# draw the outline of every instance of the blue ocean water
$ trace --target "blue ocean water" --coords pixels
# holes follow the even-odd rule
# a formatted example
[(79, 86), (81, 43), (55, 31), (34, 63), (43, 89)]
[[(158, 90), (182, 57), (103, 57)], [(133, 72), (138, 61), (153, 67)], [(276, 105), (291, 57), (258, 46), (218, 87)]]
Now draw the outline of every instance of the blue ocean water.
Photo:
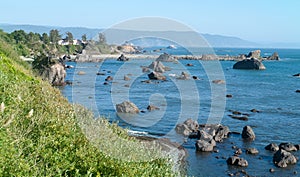
[[(300, 72), (300, 49), (261, 49), (263, 56), (267, 56), (276, 51), (282, 57), (280, 61), (263, 61), (267, 69), (262, 71), (246, 70), (232, 70), (234, 61), (221, 61), (216, 63), (208, 61), (181, 60), (177, 63), (163, 63), (173, 69), (166, 72), (167, 81), (144, 83), (143, 81), (148, 80), (147, 74), (142, 72), (141, 66), (148, 66), (153, 61), (144, 59), (131, 60), (125, 63), (116, 61), (116, 59), (108, 59), (101, 63), (67, 63), (77, 67), (67, 70), (67, 80), (73, 80), (73, 86), (67, 86), (61, 91), (70, 101), (82, 104), (89, 108), (93, 109), (95, 113), (106, 117), (113, 122), (118, 122), (120, 126), (142, 132), (147, 132), (149, 136), (167, 137), (182, 144), (188, 151), (188, 176), (225, 176), (229, 173), (234, 173), (244, 169), (252, 176), (294, 176), (294, 171), (300, 172), (300, 167), (299, 163), (286, 169), (277, 169), (272, 162), (272, 154), (263, 148), (270, 143), (291, 142), (295, 144), (300, 144), (299, 135), (300, 121), (300, 94), (294, 91), (300, 89), (300, 78), (291, 76)], [(189, 118), (197, 119), (199, 123), (203, 124), (207, 122), (213, 106), (220, 106), (220, 110), (224, 103), (225, 108), (221, 114), (220, 123), (229, 127), (233, 131), (241, 132), (244, 125), (251, 125), (256, 135), (256, 139), (251, 143), (243, 142), (239, 135), (234, 135), (217, 145), (220, 153), (199, 153), (195, 151), (195, 140), (184, 141), (182, 137), (173, 131), (177, 123)], [(242, 148), (255, 147), (261, 152), (256, 156), (244, 154), (240, 155), (249, 161), (248, 168), (237, 168), (226, 165), (226, 158), (234, 154), (233, 145)], [(118, 117), (115, 112), (115, 104), (122, 101), (129, 100), (135, 103), (144, 113), (140, 113), (138, 117)], [(230, 55), (245, 54), (254, 49), (215, 48), (215, 53), (221, 55)], [(248, 121), (235, 120), (229, 117), (230, 110), (236, 110), (250, 115)], [(233, 98), (217, 99), (218, 105), (213, 105), (212, 88), (219, 89), (221, 94), (232, 94)], [(207, 74), (208, 70), (216, 72), (211, 74), (225, 79), (226, 85), (213, 85), (211, 80)], [(188, 72), (191, 76), (197, 76), (200, 80), (179, 80), (173, 77), (174, 74), (180, 75), (182, 71)], [(160, 110), (149, 112), (145, 109), (150, 103), (158, 106)], [(177, 54), (186, 54), (186, 50), (180, 48), (166, 52)], [(106, 76), (113, 76), (114, 80), (106, 85), (104, 84)], [(259, 113), (251, 113), (250, 109), (256, 109), (262, 111)], [(131, 80), (126, 82), (123, 75), (128, 75)], [(77, 71), (84, 71), (86, 75), (78, 75)], [(268, 169), (275, 168), (275, 172), (271, 174)], [(194, 65), (191, 67), (186, 67), (187, 62)], [(97, 71), (106, 75), (96, 75)], [(295, 155), (299, 157), (300, 153), (296, 151)], [(222, 67), (220, 71), (217, 66)], [(193, 53), (197, 53), (196, 49)]]

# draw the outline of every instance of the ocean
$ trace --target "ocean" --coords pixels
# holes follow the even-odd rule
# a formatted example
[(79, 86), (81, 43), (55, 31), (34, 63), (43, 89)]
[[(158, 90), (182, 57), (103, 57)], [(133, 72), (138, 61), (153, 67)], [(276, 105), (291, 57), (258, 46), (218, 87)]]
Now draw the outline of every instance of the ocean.
[[(263, 148), (270, 143), (290, 142), (294, 144), (300, 144), (299, 134), (300, 122), (300, 93), (294, 92), (300, 88), (300, 77), (293, 77), (293, 74), (300, 73), (300, 49), (261, 49), (261, 56), (269, 56), (274, 52), (278, 52), (281, 59), (277, 61), (263, 61), (266, 70), (233, 70), (234, 61), (207, 61), (181, 60), (177, 63), (163, 63), (172, 69), (166, 72), (167, 80), (148, 83), (143, 81), (148, 80), (147, 73), (142, 73), (142, 66), (149, 66), (153, 60), (145, 59), (137, 59), (126, 62), (121, 62), (114, 59), (108, 59), (100, 63), (78, 63), (70, 62), (66, 64), (76, 66), (67, 70), (67, 79), (73, 82), (73, 86), (65, 86), (61, 92), (72, 102), (81, 104), (93, 110), (96, 115), (105, 116), (112, 122), (116, 122), (121, 126), (143, 135), (167, 138), (180, 143), (186, 148), (189, 154), (187, 158), (187, 176), (226, 176), (230, 173), (239, 173), (244, 169), (250, 176), (296, 176), (296, 171), (300, 172), (300, 167), (299, 163), (284, 169), (276, 168), (272, 161), (273, 154)], [(182, 137), (174, 131), (175, 125), (189, 118), (196, 119), (201, 125), (209, 122), (220, 123), (229, 127), (231, 131), (242, 132), (243, 126), (250, 125), (256, 134), (256, 139), (252, 142), (244, 142), (240, 135), (233, 135), (221, 143), (217, 144), (218, 153), (201, 153), (195, 151), (195, 140)], [(142, 112), (136, 117), (120, 117), (116, 115), (115, 104), (129, 100), (137, 105)], [(240, 155), (248, 161), (249, 166), (245, 168), (227, 166), (226, 159), (235, 153), (231, 146), (242, 148), (244, 154)], [(215, 53), (219, 55), (232, 55), (245, 54), (255, 49), (239, 48), (215, 48)], [(229, 118), (230, 110), (235, 110), (249, 115), (248, 122)], [(193, 76), (197, 76), (199, 80), (178, 80), (173, 75), (180, 75), (183, 70)], [(254, 147), (259, 150), (259, 155), (249, 155), (245, 153), (245, 148)], [(185, 49), (170, 49), (166, 52), (173, 54), (188, 54)], [(161, 109), (149, 112), (146, 108), (150, 103)], [(227, 84), (212, 84), (213, 79), (223, 79)], [(107, 76), (113, 76), (114, 80), (104, 84)], [(130, 81), (124, 81), (124, 74), (129, 77)], [(225, 94), (231, 94), (233, 98), (225, 98)], [(269, 168), (275, 168), (274, 174), (269, 172)], [(78, 75), (78, 71), (84, 71), (85, 75)], [(252, 113), (251, 109), (259, 110), (259, 113)], [(295, 151), (294, 156), (299, 157), (300, 153)], [(194, 66), (185, 66), (189, 63)]]

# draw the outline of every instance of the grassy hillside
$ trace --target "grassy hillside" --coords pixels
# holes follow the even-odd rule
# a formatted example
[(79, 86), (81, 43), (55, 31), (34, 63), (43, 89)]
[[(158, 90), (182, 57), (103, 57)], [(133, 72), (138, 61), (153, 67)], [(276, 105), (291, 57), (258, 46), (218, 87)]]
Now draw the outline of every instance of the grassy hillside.
[[(109, 124), (106, 120), (102, 119), (94, 120), (90, 112), (79, 106), (74, 110), (74, 106), (70, 105), (67, 100), (63, 97), (59, 91), (40, 79), (33, 76), (30, 70), (26, 69), (26, 65), (14, 58), (17, 55), (13, 53), (9, 46), (0, 41), (0, 134), (0, 176), (173, 176), (171, 165), (167, 159), (159, 158), (159, 151), (149, 148), (127, 136), (126, 131), (115, 125)], [(127, 157), (125, 161), (121, 154)], [(120, 155), (121, 158), (115, 158)]]

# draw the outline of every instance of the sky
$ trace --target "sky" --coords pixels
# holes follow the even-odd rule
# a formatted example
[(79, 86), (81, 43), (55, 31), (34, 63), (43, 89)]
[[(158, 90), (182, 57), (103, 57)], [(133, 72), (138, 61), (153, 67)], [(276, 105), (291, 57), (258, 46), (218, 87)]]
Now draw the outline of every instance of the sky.
[(198, 0), (126, 0), (47, 0), (7, 0), (1, 2), (0, 19), (0, 23), (41, 25), (52, 26), (76, 27), (107, 28), (119, 23), (133, 18), (146, 17), (160, 17), (172, 19), (184, 24), (201, 33), (215, 34), (239, 37), (246, 40), (258, 42), (300, 43), (300, 0)]

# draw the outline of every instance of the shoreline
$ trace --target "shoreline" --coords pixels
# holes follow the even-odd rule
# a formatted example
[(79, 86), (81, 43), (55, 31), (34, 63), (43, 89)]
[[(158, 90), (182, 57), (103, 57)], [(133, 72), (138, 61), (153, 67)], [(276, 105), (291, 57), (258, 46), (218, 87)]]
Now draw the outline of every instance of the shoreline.
[[(156, 59), (161, 56), (159, 55), (161, 54), (109, 54), (89, 55), (84, 55), (80, 54), (74, 59), (69, 60), (67, 61), (84, 62), (100, 62), (106, 59), (117, 59), (122, 55), (123, 55), (130, 60), (131, 59), (152, 59), (152, 60)], [(252, 57), (247, 57), (244, 55), (231, 56), (227, 55), (203, 54), (205, 55), (169, 55), (173, 57), (174, 57), (175, 60), (191, 60), (212, 61), (241, 61), (246, 59), (250, 59)], [(262, 61), (269, 60), (280, 60), (278, 59), (274, 59), (270, 57), (259, 57), (261, 58), (257, 58)]]

